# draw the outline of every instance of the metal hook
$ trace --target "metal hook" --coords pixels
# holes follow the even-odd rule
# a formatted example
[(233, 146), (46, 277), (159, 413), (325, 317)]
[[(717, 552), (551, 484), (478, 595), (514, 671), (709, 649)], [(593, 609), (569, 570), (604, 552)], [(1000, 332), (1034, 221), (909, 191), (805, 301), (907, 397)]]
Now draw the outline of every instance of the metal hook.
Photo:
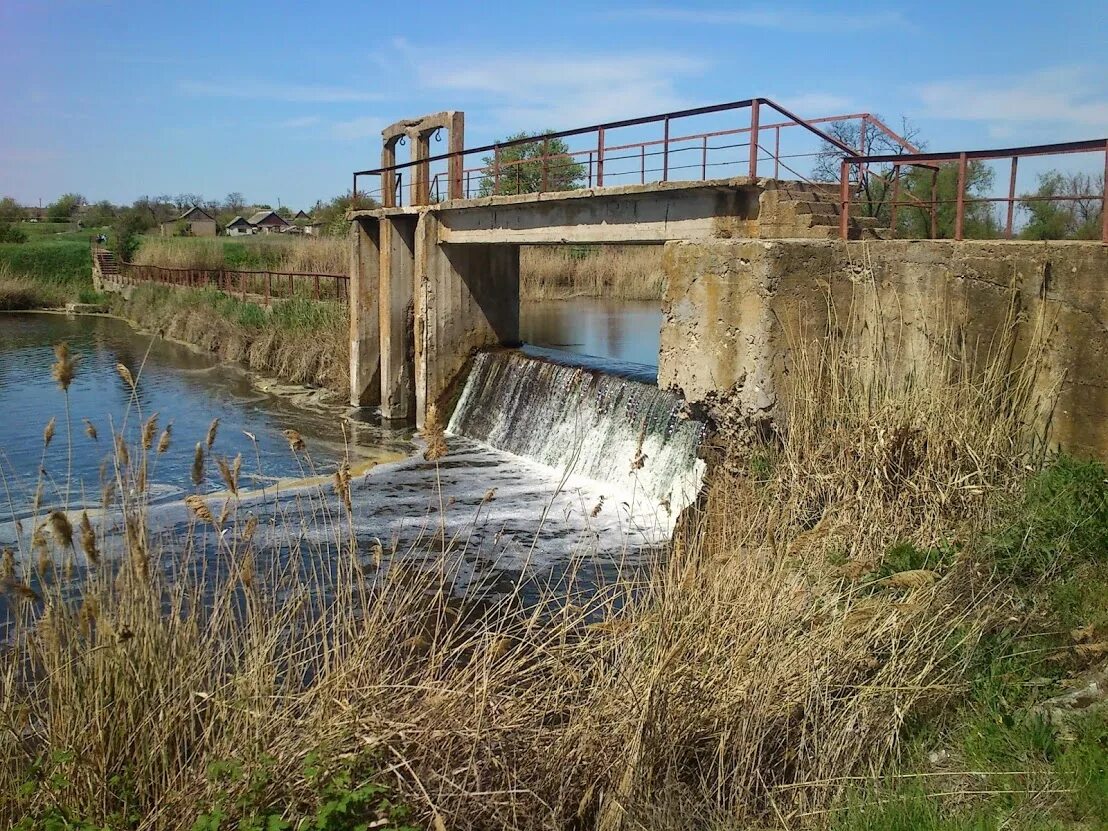
[(436, 142), (442, 142), (442, 127), (438, 127), (434, 133), (434, 138)]
[(399, 139), (397, 143), (402, 146), (407, 144), (406, 138), (407, 137), (402, 135)]

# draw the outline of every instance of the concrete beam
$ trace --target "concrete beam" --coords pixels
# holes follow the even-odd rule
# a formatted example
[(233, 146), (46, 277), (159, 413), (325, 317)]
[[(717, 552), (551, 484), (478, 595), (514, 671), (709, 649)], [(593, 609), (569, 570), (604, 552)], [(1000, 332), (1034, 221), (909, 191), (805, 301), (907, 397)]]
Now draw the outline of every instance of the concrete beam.
[(476, 348), (498, 345), (519, 345), (519, 247), (514, 245), (451, 245), (442, 243), (440, 219), (433, 211), (420, 214), (415, 234), (415, 351), (416, 419), (418, 427), (423, 425), (428, 405), (443, 404)]
[(354, 406), (374, 406), (380, 401), (380, 334), (378, 314), (380, 258), (379, 219), (364, 217), (353, 221), (349, 230), (350, 256), (349, 306), (350, 340), (350, 403)]
[(691, 187), (687, 188), (613, 194), (598, 190), (592, 199), (567, 198), (439, 209), (442, 241), (452, 244), (662, 243), (674, 239), (712, 239), (756, 236), (759, 211), (759, 191), (752, 188)]
[(413, 309), (414, 294), (416, 217), (399, 215), (380, 219), (380, 269), (379, 310), (381, 373), (380, 401), (382, 417), (391, 420), (410, 420), (415, 412)]

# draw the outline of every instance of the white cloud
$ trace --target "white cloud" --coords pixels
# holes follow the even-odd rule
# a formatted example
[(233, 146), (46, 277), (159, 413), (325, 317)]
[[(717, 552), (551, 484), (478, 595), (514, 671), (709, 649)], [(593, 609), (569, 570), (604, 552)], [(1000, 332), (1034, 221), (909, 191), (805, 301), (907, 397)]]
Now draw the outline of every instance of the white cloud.
[[(421, 84), (427, 88), (475, 95), (492, 113), (499, 126), (560, 129), (592, 123), (677, 109), (690, 105), (675, 89), (675, 78), (700, 74), (708, 67), (701, 59), (665, 53), (595, 54), (521, 54), (478, 55), (460, 54), (438, 54), (430, 66), (411, 61)], [(402, 44), (403, 52), (412, 49)]]
[(846, 11), (814, 11), (806, 9), (773, 6), (722, 10), (701, 10), (682, 8), (666, 8), (652, 7), (622, 10), (614, 13), (617, 17), (709, 26), (722, 25), (775, 29), (799, 32), (848, 32), (907, 26), (907, 19), (898, 11), (887, 10), (867, 13), (857, 13)]
[(916, 90), (924, 108), (921, 114), (926, 117), (985, 122), (996, 136), (1010, 134), (1013, 124), (1049, 124), (1068, 132), (1078, 128), (1100, 134), (1108, 127), (1108, 84), (1103, 73), (1081, 67), (1058, 67), (1039, 71), (1021, 77), (964, 79), (932, 82), (919, 86)]
[(385, 97), (380, 94), (352, 88), (318, 85), (291, 84), (275, 81), (233, 79), (224, 82), (185, 80), (178, 81), (178, 88), (185, 94), (201, 97), (215, 97), (323, 104), (380, 101)]

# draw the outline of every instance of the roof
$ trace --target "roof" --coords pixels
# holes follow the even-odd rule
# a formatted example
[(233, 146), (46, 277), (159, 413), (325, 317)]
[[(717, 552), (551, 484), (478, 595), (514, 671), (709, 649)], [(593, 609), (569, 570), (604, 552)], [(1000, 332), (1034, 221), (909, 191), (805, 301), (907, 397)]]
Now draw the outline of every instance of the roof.
[(250, 223), (240, 215), (236, 215), (233, 219), (228, 222), (226, 227), (231, 227), (241, 223), (242, 224), (250, 225)]
[(198, 217), (192, 216), (196, 213), (210, 221), (215, 222), (214, 218), (202, 209), (197, 206), (193, 206), (179, 217), (171, 221), (180, 221), (188, 219), (195, 219)]
[(306, 219), (310, 220), (311, 218), (310, 214), (309, 214), (303, 210), (299, 210), (294, 217), (294, 219)]
[(288, 225), (288, 221), (272, 210), (264, 210), (256, 212), (246, 221), (251, 225), (256, 225), (261, 223), (272, 216), (279, 220), (281, 224)]

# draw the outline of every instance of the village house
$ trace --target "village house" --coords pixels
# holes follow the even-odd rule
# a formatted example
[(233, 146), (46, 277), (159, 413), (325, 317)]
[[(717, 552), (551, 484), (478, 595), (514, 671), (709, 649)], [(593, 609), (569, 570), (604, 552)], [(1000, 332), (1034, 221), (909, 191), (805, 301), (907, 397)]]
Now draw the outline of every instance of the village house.
[(291, 225), (291, 223), (272, 210), (261, 210), (252, 215), (247, 221), (255, 233), (284, 233)]
[(161, 236), (191, 236), (204, 237), (217, 235), (217, 224), (215, 218), (195, 205), (179, 217), (161, 224)]
[(253, 229), (249, 222), (241, 216), (236, 215), (225, 227), (225, 235), (232, 236), (248, 235), (253, 233)]

